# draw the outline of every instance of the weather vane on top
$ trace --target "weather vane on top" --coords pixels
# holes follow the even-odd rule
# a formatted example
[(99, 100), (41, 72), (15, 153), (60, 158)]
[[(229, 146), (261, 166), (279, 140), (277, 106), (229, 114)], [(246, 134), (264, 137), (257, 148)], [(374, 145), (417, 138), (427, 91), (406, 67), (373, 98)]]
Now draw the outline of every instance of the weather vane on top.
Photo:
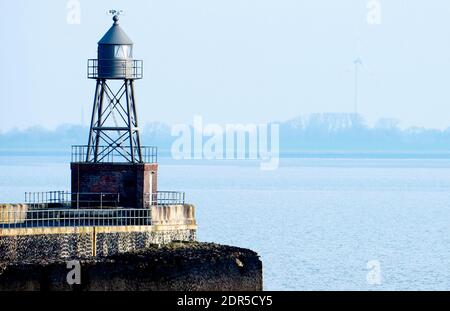
[(119, 16), (124, 15), (124, 11), (122, 10), (112, 10), (114, 9), (110, 10), (107, 12), (111, 15), (113, 15), (113, 19), (116, 25), (117, 23), (118, 25), (119, 17)]
[(124, 14), (124, 11), (122, 10), (109, 10), (109, 12), (108, 13), (114, 16), (119, 16)]

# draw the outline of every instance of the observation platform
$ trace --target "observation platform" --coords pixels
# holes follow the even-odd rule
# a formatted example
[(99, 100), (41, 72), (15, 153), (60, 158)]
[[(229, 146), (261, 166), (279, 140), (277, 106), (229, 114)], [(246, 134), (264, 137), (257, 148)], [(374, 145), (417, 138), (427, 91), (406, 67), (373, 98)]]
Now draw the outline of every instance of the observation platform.
[(122, 226), (148, 226), (154, 224), (154, 219), (159, 225), (161, 216), (155, 216), (158, 211), (170, 208), (177, 213), (186, 206), (184, 192), (176, 192), (162, 191), (152, 194), (145, 194), (146, 208), (125, 208), (121, 206), (119, 194), (107, 193), (71, 193), (63, 191), (52, 191), (54, 192), (25, 193), (25, 204), (10, 204), (0, 205), (0, 229), (23, 228), (61, 227)]
[(89, 59), (87, 69), (87, 77), (90, 79), (104, 79), (121, 80), (125, 79), (134, 80), (138, 80), (143, 78), (143, 61), (141, 60), (123, 59), (125, 60), (109, 60)]
[[(149, 146), (133, 147), (133, 152), (127, 149), (123, 149), (118, 146), (92, 146), (90, 147), (86, 145), (72, 145), (71, 160), (72, 163), (145, 163), (153, 164), (158, 162), (158, 148), (154, 146)], [(117, 127), (112, 130), (117, 130)]]

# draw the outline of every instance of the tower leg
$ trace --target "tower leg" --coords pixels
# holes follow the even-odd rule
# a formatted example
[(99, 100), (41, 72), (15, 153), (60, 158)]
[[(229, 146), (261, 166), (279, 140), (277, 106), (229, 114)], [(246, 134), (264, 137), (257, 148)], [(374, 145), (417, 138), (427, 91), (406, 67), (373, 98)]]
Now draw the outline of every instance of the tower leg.
[(101, 80), (97, 79), (94, 102), (93, 107), (91, 119), (90, 129), (88, 141), (88, 146), (86, 154), (86, 162), (89, 162), (93, 150), (92, 149), (94, 141), (93, 141), (95, 133), (94, 132), (93, 128), (95, 123), (96, 123), (98, 107), (99, 97), (99, 91), (101, 87)]
[[(106, 84), (105, 80), (102, 80), (101, 83), (100, 93), (99, 96), (97, 114), (98, 112), (97, 120), (96, 124), (99, 129), (102, 125), (103, 105), (103, 104), (105, 89), (105, 84)], [(96, 131), (95, 145), (94, 156), (94, 162), (98, 162), (98, 157), (99, 151), (98, 153), (99, 148), (101, 131), (97, 130)]]
[(131, 100), (132, 105), (132, 110), (134, 117), (134, 119), (136, 131), (135, 135), (136, 139), (136, 144), (138, 155), (139, 162), (143, 162), (142, 155), (141, 143), (140, 138), (140, 132), (138, 120), (138, 117), (135, 99), (134, 85), (134, 81), (130, 80)]
[(125, 80), (125, 87), (126, 97), (128, 126), (129, 134), (130, 151), (132, 162), (133, 164), (135, 161), (135, 156), (134, 143), (133, 139), (135, 128), (133, 122), (132, 111), (131, 107), (132, 103), (132, 101), (130, 98), (130, 92), (131, 92), (128, 80)]

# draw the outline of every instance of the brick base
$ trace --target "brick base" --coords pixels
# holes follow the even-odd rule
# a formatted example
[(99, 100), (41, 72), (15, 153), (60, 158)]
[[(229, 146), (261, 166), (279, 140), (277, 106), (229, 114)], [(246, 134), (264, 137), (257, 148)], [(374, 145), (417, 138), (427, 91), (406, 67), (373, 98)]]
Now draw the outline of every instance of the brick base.
[(117, 164), (99, 163), (95, 164), (89, 163), (71, 163), (71, 193), (112, 193), (120, 195), (120, 206), (128, 208), (144, 208), (144, 193), (157, 193), (157, 178), (158, 164), (136, 163), (138, 164), (129, 163)]

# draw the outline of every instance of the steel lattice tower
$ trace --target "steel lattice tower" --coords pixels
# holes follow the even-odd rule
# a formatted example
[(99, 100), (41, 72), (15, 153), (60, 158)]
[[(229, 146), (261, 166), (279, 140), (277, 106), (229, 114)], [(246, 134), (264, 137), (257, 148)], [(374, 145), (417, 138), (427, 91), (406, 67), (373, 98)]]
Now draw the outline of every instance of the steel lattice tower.
[(133, 43), (119, 25), (119, 17), (116, 13), (113, 18), (114, 24), (98, 43), (98, 59), (89, 59), (88, 64), (88, 78), (97, 80), (86, 156), (86, 162), (91, 163), (109, 162), (109, 158), (120, 156), (128, 163), (143, 163), (143, 158), (139, 132), (134, 86), (134, 81), (143, 77), (143, 61), (133, 59)]

